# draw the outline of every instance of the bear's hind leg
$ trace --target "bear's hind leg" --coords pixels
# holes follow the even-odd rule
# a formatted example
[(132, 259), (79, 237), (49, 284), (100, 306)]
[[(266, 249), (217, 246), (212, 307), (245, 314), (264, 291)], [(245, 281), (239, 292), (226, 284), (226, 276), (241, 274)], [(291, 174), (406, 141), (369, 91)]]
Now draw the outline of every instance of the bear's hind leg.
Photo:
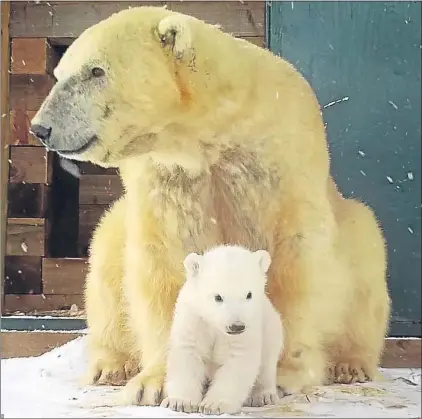
[[(344, 318), (347, 311), (346, 304), (350, 286), (347, 270), (344, 263), (337, 259), (334, 251), (335, 223), (329, 208), (323, 207), (324, 199), (319, 201), (321, 207), (306, 205), (302, 198), (298, 198), (297, 207), (290, 208), (282, 206), (279, 218), (282, 222), (272, 254), (272, 263), (270, 267), (268, 281), (268, 294), (275, 308), (281, 313), (285, 331), (285, 347), (278, 366), (277, 385), (284, 394), (301, 392), (310, 387), (322, 385), (325, 380), (328, 359), (325, 344), (327, 337), (336, 335), (344, 326)], [(284, 199), (288, 203), (296, 202), (293, 199)]]
[(371, 381), (377, 379), (377, 372), (384, 345), (384, 340), (386, 332), (386, 323), (388, 308), (380, 305), (377, 307), (369, 307), (366, 309), (361, 309), (360, 313), (355, 312), (352, 319), (347, 323), (345, 331), (331, 347), (329, 352), (331, 360), (329, 364), (326, 383), (331, 384), (335, 383), (342, 384), (362, 383), (367, 381)]
[(114, 204), (111, 210), (104, 215), (94, 233), (90, 249), (89, 270), (86, 281), (85, 292), (85, 301), (87, 314), (88, 332), (88, 349), (89, 367), (82, 381), (87, 384), (112, 385), (122, 385), (137, 372), (138, 358), (132, 351), (131, 333), (126, 328), (126, 317), (121, 288), (123, 277), (123, 264), (125, 202), (123, 198)]
[(384, 241), (381, 230), (378, 226), (374, 215), (370, 208), (359, 202), (351, 199), (343, 200), (339, 221), (341, 244), (340, 249), (351, 261), (351, 272), (354, 289), (347, 303), (348, 311), (344, 328), (335, 340), (329, 351), (331, 360), (327, 379), (327, 383), (346, 383), (363, 382), (375, 379), (383, 348), (388, 326), (390, 311), (390, 301), (386, 279), (386, 255)]

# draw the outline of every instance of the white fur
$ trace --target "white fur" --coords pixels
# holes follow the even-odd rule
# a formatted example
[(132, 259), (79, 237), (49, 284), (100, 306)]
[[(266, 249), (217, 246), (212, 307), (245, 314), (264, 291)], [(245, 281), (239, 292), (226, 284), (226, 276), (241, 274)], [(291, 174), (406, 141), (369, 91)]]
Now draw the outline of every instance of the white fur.
[[(274, 308), (265, 293), (266, 274), (271, 262), (270, 255), (264, 250), (253, 252), (237, 246), (219, 246), (201, 255), (190, 253), (184, 261), (187, 279), (179, 294), (175, 308), (167, 360), (166, 392), (168, 397), (163, 400), (162, 406), (185, 412), (199, 411), (210, 414), (239, 412), (243, 404), (257, 406), (276, 403), (276, 368), (283, 346), (283, 333), (280, 315)], [(243, 333), (235, 335), (227, 334), (227, 328), (233, 324), (244, 324), (245, 329)], [(204, 385), (207, 380), (211, 382), (208, 390), (204, 396)], [(214, 299), (219, 294), (224, 301), (218, 302)], [(252, 298), (247, 299), (248, 292), (252, 294)]]

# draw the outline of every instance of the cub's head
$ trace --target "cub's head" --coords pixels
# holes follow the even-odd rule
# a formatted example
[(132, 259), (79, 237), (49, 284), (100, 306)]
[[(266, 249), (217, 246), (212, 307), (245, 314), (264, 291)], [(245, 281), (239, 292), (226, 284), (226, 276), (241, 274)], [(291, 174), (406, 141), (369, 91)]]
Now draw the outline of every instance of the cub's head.
[(122, 158), (148, 153), (156, 147), (157, 135), (168, 125), (173, 123), (183, 110), (186, 92), (177, 77), (177, 66), (190, 52), (189, 17), (158, 7), (140, 7), (122, 11), (88, 29), (70, 46), (53, 72), (57, 82), (31, 122), (30, 131), (49, 149), (69, 159), (87, 161), (106, 166), (116, 166)]
[(265, 295), (266, 275), (271, 262), (270, 254), (264, 250), (260, 250), (253, 252), (238, 246), (219, 246), (201, 255), (194, 253), (189, 254), (184, 261), (187, 281), (192, 281), (190, 285), (194, 291), (195, 304), (203, 318), (219, 330), (230, 335), (242, 334), (260, 315), (263, 305), (263, 300)]

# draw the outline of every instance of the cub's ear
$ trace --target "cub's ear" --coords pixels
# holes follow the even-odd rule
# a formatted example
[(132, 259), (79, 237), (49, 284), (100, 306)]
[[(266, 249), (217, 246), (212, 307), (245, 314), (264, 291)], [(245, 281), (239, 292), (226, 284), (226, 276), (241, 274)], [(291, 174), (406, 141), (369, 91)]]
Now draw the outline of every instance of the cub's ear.
[(201, 264), (203, 256), (196, 253), (189, 253), (184, 260), (184, 265), (188, 278), (195, 278), (198, 276), (201, 269)]
[(183, 59), (186, 53), (192, 53), (192, 36), (188, 16), (180, 15), (173, 15), (165, 18), (160, 21), (157, 28), (157, 33), (163, 46), (171, 50), (175, 58), (180, 60)]
[(264, 250), (259, 250), (253, 253), (255, 254), (258, 261), (258, 263), (263, 273), (267, 273), (271, 263), (271, 257), (268, 251)]

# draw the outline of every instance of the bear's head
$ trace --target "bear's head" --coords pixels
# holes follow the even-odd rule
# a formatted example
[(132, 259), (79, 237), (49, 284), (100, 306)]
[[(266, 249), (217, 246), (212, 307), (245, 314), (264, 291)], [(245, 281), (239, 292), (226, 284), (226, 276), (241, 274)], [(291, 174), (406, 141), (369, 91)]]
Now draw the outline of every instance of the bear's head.
[(219, 246), (201, 255), (192, 252), (185, 258), (184, 263), (187, 280), (192, 291), (193, 301), (201, 317), (207, 322), (219, 330), (230, 335), (237, 335), (243, 333), (255, 321), (261, 318), (260, 314), (263, 307), (267, 274), (271, 261), (269, 253), (265, 250), (260, 250), (253, 252), (238, 246)]
[[(31, 122), (30, 131), (49, 149), (68, 159), (93, 162), (105, 167), (118, 166), (122, 159), (143, 154), (167, 145), (160, 143), (164, 137), (159, 135), (170, 126), (177, 126), (189, 108), (189, 88), (183, 84), (183, 74), (188, 71), (195, 72), (188, 64), (194, 61), (194, 53), (191, 47), (191, 27), (203, 23), (194, 18), (157, 7), (140, 7), (122, 11), (87, 29), (68, 49), (54, 71), (56, 83)], [(212, 30), (219, 30), (209, 25)]]

